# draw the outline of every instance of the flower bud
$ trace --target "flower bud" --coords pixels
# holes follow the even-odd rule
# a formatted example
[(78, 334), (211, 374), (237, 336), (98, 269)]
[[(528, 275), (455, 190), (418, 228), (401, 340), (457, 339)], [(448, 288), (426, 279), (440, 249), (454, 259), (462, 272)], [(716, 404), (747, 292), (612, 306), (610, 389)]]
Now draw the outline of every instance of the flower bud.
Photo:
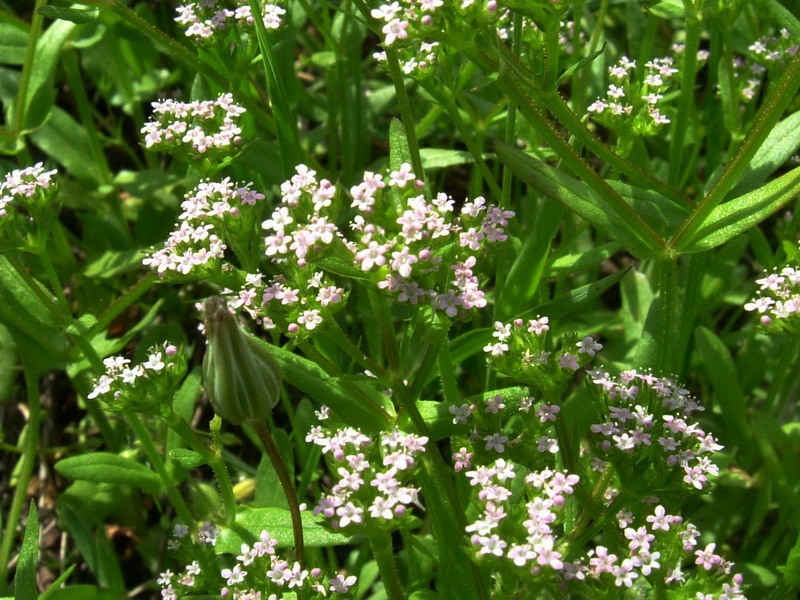
[(264, 419), (278, 401), (282, 376), (280, 367), (270, 353), (268, 344), (244, 332), (238, 324), (235, 317), (229, 310), (224, 300), (211, 297), (204, 302), (205, 328), (207, 347), (203, 363), (203, 372), (205, 387), (215, 411), (223, 418), (237, 425), (247, 421)]

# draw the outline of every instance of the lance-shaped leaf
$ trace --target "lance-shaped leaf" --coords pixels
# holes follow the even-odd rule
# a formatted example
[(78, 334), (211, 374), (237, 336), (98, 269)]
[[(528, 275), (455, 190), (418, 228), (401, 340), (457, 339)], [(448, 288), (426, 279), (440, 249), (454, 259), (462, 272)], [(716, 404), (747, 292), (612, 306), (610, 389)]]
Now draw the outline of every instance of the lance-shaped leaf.
[(716, 207), (694, 235), (683, 251), (688, 253), (704, 251), (722, 244), (759, 223), (783, 207), (800, 193), (800, 166), (756, 190)]
[(646, 231), (641, 229), (637, 223), (621, 217), (618, 211), (608, 206), (608, 202), (587, 185), (536, 159), (515, 148), (498, 142), (496, 146), (496, 152), (501, 161), (513, 171), (515, 175), (545, 196), (560, 202), (604, 233), (621, 244), (639, 259), (651, 258), (658, 255), (661, 247), (653, 236), (652, 230)]

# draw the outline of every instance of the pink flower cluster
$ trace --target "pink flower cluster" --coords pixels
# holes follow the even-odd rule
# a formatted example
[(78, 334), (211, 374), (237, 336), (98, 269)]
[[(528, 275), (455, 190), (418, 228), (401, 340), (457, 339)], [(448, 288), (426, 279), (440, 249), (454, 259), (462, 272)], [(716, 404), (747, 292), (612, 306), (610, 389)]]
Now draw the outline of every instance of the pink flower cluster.
[(0, 218), (8, 215), (7, 206), (15, 200), (31, 200), (39, 190), (49, 190), (54, 184), (53, 177), (57, 172), (56, 170), (45, 171), (42, 163), (38, 163), (33, 166), (13, 170), (5, 176), (0, 185)]
[(251, 189), (252, 183), (241, 185), (232, 182), (227, 178), (219, 182), (204, 181), (198, 184), (196, 188), (187, 194), (181, 205), (182, 211), (179, 221), (162, 248), (154, 251), (142, 260), (143, 264), (156, 270), (159, 275), (171, 274), (187, 276), (193, 271), (196, 276), (219, 268), (227, 246), (218, 233), (233, 236), (240, 233), (235, 225), (240, 212), (254, 206), (258, 200), (264, 200), (264, 195)]
[(777, 328), (781, 328), (794, 333), (800, 333), (800, 267), (785, 266), (779, 271), (765, 272), (763, 277), (755, 281), (760, 287), (757, 296), (744, 305), (745, 311), (756, 312), (760, 315), (760, 323), (765, 326), (773, 325)]
[[(371, 10), (371, 15), (377, 24), (384, 47), (390, 47), (398, 52), (401, 66), (406, 75), (424, 76), (432, 71), (431, 67), (437, 59), (438, 54), (441, 49), (440, 42), (435, 40), (439, 31), (447, 30), (449, 23), (456, 19), (462, 27), (465, 22), (482, 23), (492, 23), (498, 20), (498, 0), (463, 0), (459, 2), (453, 2), (442, 0), (398, 0), (400, 1), (383, 2)], [(381, 51), (372, 55), (379, 62), (386, 62), (386, 53)]]
[[(230, 3), (219, 0), (194, 0), (177, 7), (178, 16), (174, 20), (185, 28), (185, 35), (198, 41), (210, 41), (215, 35), (228, 29), (234, 24), (241, 26), (252, 26), (254, 20), (251, 9), (247, 0), (236, 0)], [(283, 8), (276, 4), (268, 2), (261, 2), (261, 11), (265, 28), (270, 29), (277, 29), (281, 24), (281, 19), (286, 12)]]
[(261, 274), (247, 274), (245, 284), (238, 293), (228, 289), (223, 290), (223, 295), (228, 295), (230, 307), (235, 310), (243, 310), (266, 329), (272, 329), (278, 326), (290, 337), (303, 337), (322, 325), (324, 321), (332, 315), (334, 309), (342, 307), (347, 297), (344, 289), (335, 285), (322, 271), (316, 271), (306, 280), (302, 281), (295, 279), (296, 288), (282, 275), (275, 276), (268, 284), (263, 283)]
[(559, 550), (562, 520), (561, 509), (579, 481), (579, 476), (549, 469), (520, 475), (524, 480), (524, 486), (512, 486), (512, 481), (518, 476), (518, 467), (502, 458), (487, 466), (480, 466), (466, 473), (472, 487), (477, 490), (478, 502), (482, 512), (476, 520), (466, 527), (471, 543), (479, 559), (484, 556), (507, 560), (516, 567), (525, 568), (531, 575), (539, 576), (545, 570), (561, 571), (573, 569), (563, 559), (563, 554)]
[[(170, 569), (162, 573), (157, 581), (161, 588), (162, 600), (179, 600), (186, 593), (195, 593), (203, 591), (212, 591), (209, 586), (219, 585), (213, 592), (221, 597), (232, 600), (277, 600), (283, 597), (282, 591), (314, 593), (322, 597), (336, 599), (349, 592), (358, 580), (341, 572), (334, 577), (326, 577), (320, 568), (305, 569), (297, 562), (290, 562), (280, 557), (276, 551), (277, 542), (266, 530), (262, 530), (254, 545), (243, 544), (232, 568), (220, 569), (218, 580), (197, 577), (201, 572), (198, 562), (194, 561), (176, 576)], [(207, 522), (198, 533), (198, 542), (214, 544), (219, 531)], [(176, 525), (175, 536), (181, 538), (187, 537), (189, 529), (182, 525)]]
[[(695, 412), (704, 410), (686, 390), (671, 380), (632, 370), (622, 372), (616, 379), (600, 368), (587, 373), (591, 379), (598, 401), (596, 405), (602, 414), (602, 420), (592, 425), (591, 430), (595, 437), (594, 452), (602, 460), (636, 467), (639, 479), (658, 478), (676, 470), (682, 473), (682, 482), (700, 491), (707, 485), (708, 477), (718, 475), (718, 468), (707, 456), (722, 449), (713, 436), (702, 429), (691, 417)], [(601, 463), (596, 463), (596, 468), (602, 468)]]
[[(394, 295), (398, 301), (418, 305), (427, 300), (434, 309), (443, 310), (449, 318), (464, 315), (469, 311), (485, 307), (487, 302), (474, 270), (480, 257), (488, 253), (490, 247), (507, 239), (505, 229), (514, 213), (488, 204), (482, 196), (466, 202), (457, 213), (454, 199), (441, 192), (432, 200), (418, 193), (423, 184), (405, 163), (390, 173), (388, 183), (380, 174), (366, 173), (362, 183), (351, 188), (352, 206), (359, 212), (350, 225), (356, 239), (347, 244), (355, 256), (355, 262), (362, 271), (379, 273), (378, 287)], [(444, 288), (440, 284), (443, 279), (439, 271), (445, 254), (451, 264), (451, 273)], [(457, 236), (457, 246), (453, 247), (453, 236)]]
[(365, 523), (367, 518), (383, 527), (393, 529), (400, 527), (411, 513), (412, 505), (421, 506), (419, 502), (419, 489), (409, 484), (419, 453), (424, 452), (428, 438), (402, 432), (396, 429), (382, 434), (377, 445), (373, 439), (352, 428), (325, 431), (321, 426), (315, 426), (310, 431), (305, 440), (321, 447), (323, 454), (329, 458), (332, 473), (336, 479), (330, 494), (323, 495), (314, 509), (314, 515), (322, 515), (334, 529), (346, 529), (354, 532)]
[(154, 120), (149, 121), (141, 128), (146, 148), (183, 154), (196, 158), (209, 154), (223, 156), (231, 154), (241, 142), (241, 129), (238, 124), (239, 117), (247, 110), (234, 103), (232, 93), (220, 94), (216, 100), (197, 101), (186, 103), (170, 99), (152, 103)]

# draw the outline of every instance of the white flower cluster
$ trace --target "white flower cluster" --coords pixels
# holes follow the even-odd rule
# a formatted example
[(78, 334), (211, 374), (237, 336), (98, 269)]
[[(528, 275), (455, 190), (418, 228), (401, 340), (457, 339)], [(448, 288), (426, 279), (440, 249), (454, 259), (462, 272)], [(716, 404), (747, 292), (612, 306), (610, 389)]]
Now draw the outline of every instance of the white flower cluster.
[(0, 184), (0, 217), (5, 217), (9, 213), (7, 208), (15, 199), (32, 199), (37, 191), (50, 189), (54, 185), (53, 176), (58, 172), (54, 170), (46, 171), (41, 162), (32, 166), (14, 170), (7, 174)]
[(181, 102), (169, 99), (152, 103), (154, 120), (146, 122), (140, 131), (144, 136), (145, 146), (149, 149), (177, 152), (184, 152), (196, 158), (205, 154), (211, 150), (223, 155), (231, 153), (242, 140), (238, 119), (246, 110), (234, 103), (232, 93), (220, 94), (216, 100)]
[(163, 247), (153, 252), (142, 260), (143, 264), (154, 269), (161, 275), (170, 272), (177, 274), (186, 275), (198, 267), (215, 268), (222, 258), (227, 247), (225, 242), (215, 231), (224, 230), (227, 223), (238, 216), (243, 207), (252, 206), (259, 200), (263, 199), (264, 195), (251, 189), (252, 183), (244, 185), (235, 184), (228, 177), (220, 182), (207, 181), (199, 183), (197, 187), (187, 194), (181, 206), (183, 211), (174, 231), (170, 235)]
[(587, 109), (595, 120), (612, 129), (620, 129), (641, 135), (654, 133), (658, 126), (671, 122), (660, 110), (659, 104), (674, 75), (678, 72), (671, 57), (653, 59), (646, 64), (646, 73), (643, 82), (634, 82), (631, 76), (637, 64), (624, 56), (608, 69), (611, 81), (604, 100), (599, 98), (593, 103)]
[[(320, 426), (314, 426), (306, 437), (306, 441), (320, 446), (324, 455), (329, 456), (333, 471), (338, 478), (329, 495), (322, 496), (314, 510), (314, 515), (323, 515), (335, 530), (363, 526), (366, 516), (385, 527), (396, 528), (410, 512), (411, 505), (419, 506), (419, 489), (408, 484), (416, 461), (415, 456), (424, 451), (428, 438), (395, 430), (382, 434), (379, 445), (356, 429), (348, 428), (327, 432)], [(327, 415), (325, 408), (320, 414)]]
[(764, 273), (764, 277), (755, 281), (760, 287), (757, 296), (744, 305), (745, 310), (759, 313), (761, 325), (769, 326), (773, 324), (783, 326), (794, 333), (800, 331), (797, 321), (800, 314), (800, 267), (785, 266), (779, 271)]
[(160, 403), (169, 397), (172, 388), (183, 376), (185, 369), (185, 358), (175, 345), (165, 341), (163, 344), (150, 348), (145, 362), (133, 366), (130, 359), (120, 356), (107, 357), (103, 361), (106, 371), (94, 382), (92, 391), (86, 396), (90, 399), (100, 399), (108, 410), (116, 411), (130, 409), (139, 412), (157, 412), (160, 408)]
[[(185, 35), (199, 41), (212, 39), (216, 34), (228, 29), (234, 24), (242, 26), (252, 26), (254, 20), (251, 9), (247, 0), (236, 0), (232, 3), (219, 0), (196, 0), (177, 7), (178, 16), (174, 20), (185, 28)], [(281, 19), (286, 12), (281, 6), (268, 2), (262, 2), (261, 9), (264, 26), (268, 29), (277, 29), (281, 24)]]

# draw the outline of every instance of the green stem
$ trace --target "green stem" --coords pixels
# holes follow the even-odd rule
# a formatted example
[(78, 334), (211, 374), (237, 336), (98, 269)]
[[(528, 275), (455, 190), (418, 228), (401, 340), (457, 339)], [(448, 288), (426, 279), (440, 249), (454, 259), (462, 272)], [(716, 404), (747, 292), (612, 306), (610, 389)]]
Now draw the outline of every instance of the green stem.
[(419, 178), (423, 178), (424, 176), (418, 142), (414, 125), (414, 121), (410, 103), (404, 82), (403, 74), (399, 62), (396, 51), (390, 47), (386, 47), (387, 62), (389, 69), (389, 73), (393, 81), (398, 101), (399, 108), (405, 131), (409, 148), (412, 168), (415, 174)]
[(800, 84), (800, 53), (792, 60), (758, 112), (750, 129), (731, 160), (718, 180), (681, 227), (669, 244), (670, 248), (680, 252), (691, 243), (693, 234), (700, 228), (711, 213), (724, 199), (725, 195), (732, 189), (785, 110), (794, 99)]
[(691, 114), (694, 109), (695, 78), (697, 65), (697, 53), (699, 44), (700, 28), (699, 19), (695, 16), (690, 16), (687, 21), (683, 64), (681, 70), (681, 93), (678, 108), (678, 113), (672, 129), (672, 136), (669, 153), (669, 164), (668, 183), (675, 188), (680, 182), (683, 162), (681, 158), (685, 155), (684, 141)]
[(490, 190), (494, 198), (502, 198), (502, 191), (495, 178), (484, 159), (481, 150), (476, 143), (460, 114), (454, 94), (447, 89), (433, 83), (424, 87), (445, 109), (459, 133), (460, 137), (472, 155), (480, 173)]
[(199, 439), (195, 433), (182, 417), (173, 410), (164, 417), (168, 425), (190, 448), (199, 454), (206, 463), (210, 465), (215, 475), (222, 498), (225, 515), (225, 522), (228, 526), (233, 523), (236, 513), (236, 501), (231, 481), (220, 452), (215, 452)]
[(71, 319), (72, 312), (67, 299), (64, 293), (60, 279), (48, 254), (46, 249), (42, 249), (41, 253), (38, 255), (54, 293), (60, 306), (63, 315), (62, 319)]
[(657, 271), (658, 307), (657, 353), (656, 360), (653, 366), (667, 376), (671, 375), (676, 367), (675, 353), (677, 331), (676, 322), (678, 316), (676, 312), (678, 291), (677, 280), (677, 259), (664, 259), (657, 262), (656, 267)]
[[(516, 134), (516, 125), (517, 109), (515, 103), (508, 103), (507, 110), (507, 118), (504, 139), (505, 143), (511, 146), (516, 146), (517, 135)], [(512, 43), (511, 51), (514, 56), (519, 57), (521, 51), (522, 37), (522, 32), (524, 24), (523, 16), (519, 13), (515, 12), (513, 18)], [(500, 206), (506, 207), (510, 204), (513, 182), (513, 173), (509, 166), (504, 165), (503, 170)]]
[(8, 564), (12, 546), (16, 538), (16, 532), (27, 493), (29, 481), (32, 475), (36, 460), (38, 448), (41, 419), (38, 379), (34, 370), (23, 360), (23, 369), (27, 393), (27, 404), (29, 420), (24, 432), (23, 451), (16, 470), (18, 477), (5, 525), (2, 541), (0, 545), (0, 589), (7, 589)]
[(560, 48), (559, 40), (560, 28), (559, 21), (556, 20), (548, 26), (544, 34), (545, 52), (545, 64), (544, 87), (545, 91), (553, 91), (557, 89), (558, 67)]
[(158, 277), (151, 273), (142, 278), (114, 301), (100, 316), (97, 322), (92, 329), (91, 334), (95, 334), (105, 330), (118, 315), (139, 298), (158, 281)]
[(36, 51), (36, 47), (41, 34), (44, 18), (39, 12), (40, 8), (46, 5), (47, 0), (36, 0), (33, 10), (31, 24), (28, 33), (28, 39), (22, 71), (16, 99), (16, 106), (14, 116), (14, 123), (13, 132), (16, 137), (24, 130), (25, 112), (28, 106), (28, 91), (32, 74)]
[(295, 488), (286, 466), (274, 441), (265, 420), (255, 420), (248, 423), (255, 431), (259, 437), (280, 481), (289, 506), (291, 515), (296, 558), (303, 567), (305, 560), (302, 519), (298, 499)]
[(404, 600), (405, 596), (403, 590), (394, 556), (392, 541), (390, 534), (376, 526), (372, 526), (367, 529), (367, 534), (381, 577), (388, 600)]
[(24, 280), (30, 290), (40, 299), (42, 303), (55, 318), (57, 322), (63, 323), (65, 319), (65, 315), (60, 312), (55, 304), (54, 299), (48, 296), (44, 289), (35, 278), (30, 275), (25, 267), (14, 253), (6, 253), (4, 257), (21, 278)]
[(152, 442), (151, 435), (145, 428), (137, 414), (133, 412), (125, 412), (125, 417), (138, 438), (149, 461), (161, 480), (164, 490), (177, 513), (182, 523), (190, 527), (194, 524), (194, 519), (188, 506), (178, 491), (177, 485), (165, 467), (161, 456)]

